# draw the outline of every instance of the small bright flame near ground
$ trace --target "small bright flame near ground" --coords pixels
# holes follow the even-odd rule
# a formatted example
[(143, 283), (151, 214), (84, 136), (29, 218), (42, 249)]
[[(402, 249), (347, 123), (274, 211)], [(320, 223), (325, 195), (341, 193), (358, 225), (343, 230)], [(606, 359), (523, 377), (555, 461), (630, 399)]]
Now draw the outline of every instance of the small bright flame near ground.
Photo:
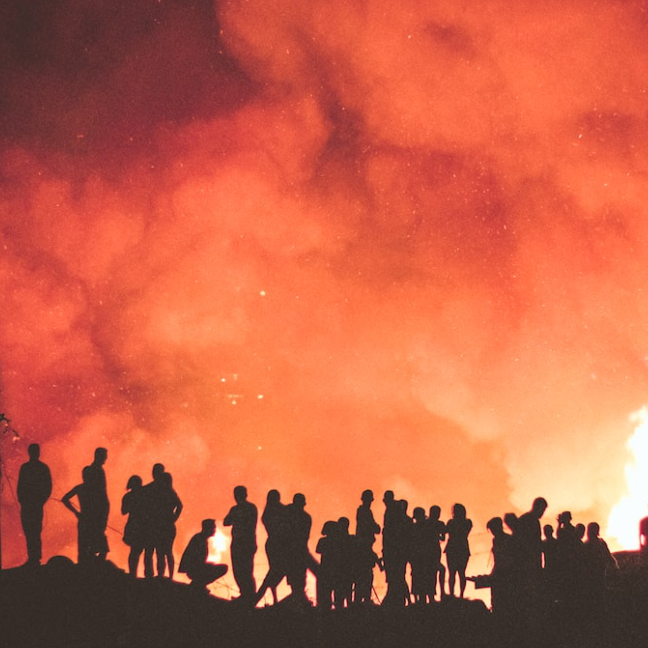
[(609, 517), (607, 534), (609, 538), (616, 540), (622, 549), (630, 550), (639, 548), (639, 539), (638, 530), (640, 520), (648, 514), (648, 406), (644, 407), (630, 415), (630, 419), (635, 425), (634, 433), (628, 441), (627, 445), (633, 456), (633, 461), (626, 465), (627, 494), (623, 496), (613, 508)]
[(229, 547), (230, 541), (228, 537), (219, 529), (217, 529), (215, 535), (210, 541), (209, 550), (210, 548), (208, 560), (213, 563), (221, 563), (223, 560)]

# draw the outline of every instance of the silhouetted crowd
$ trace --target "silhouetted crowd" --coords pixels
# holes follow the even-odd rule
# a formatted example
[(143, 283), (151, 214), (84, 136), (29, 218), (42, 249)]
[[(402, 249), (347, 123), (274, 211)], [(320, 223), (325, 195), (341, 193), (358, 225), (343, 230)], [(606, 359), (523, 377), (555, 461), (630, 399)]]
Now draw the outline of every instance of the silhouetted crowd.
[[(318, 608), (338, 609), (372, 602), (374, 569), (385, 572), (387, 590), (382, 605), (430, 604), (445, 597), (464, 597), (467, 579), (491, 589), (493, 613), (503, 619), (522, 619), (554, 605), (570, 614), (603, 610), (606, 576), (617, 565), (595, 522), (574, 525), (568, 510), (558, 516), (556, 529), (547, 523), (541, 530), (541, 520), (548, 506), (544, 498), (536, 498), (530, 510), (519, 517), (512, 513), (492, 518), (486, 526), (492, 536), (493, 569), (489, 575), (466, 577), (470, 553), (469, 537), (473, 527), (463, 504), (454, 504), (451, 518), (442, 522), (440, 506), (415, 507), (410, 517), (407, 500), (396, 499), (392, 490), (383, 495), (384, 515), (381, 525), (376, 522), (372, 508), (374, 497), (372, 490), (364, 490), (356, 513), (354, 534), (350, 533), (351, 521), (345, 517), (324, 522), (314, 555), (309, 550), (312, 522), (303, 493), (296, 493), (289, 504), (282, 503), (279, 491), (269, 490), (261, 519), (267, 535), (265, 546), (269, 569), (258, 589), (254, 575), (258, 513), (244, 486), (234, 488), (234, 504), (222, 522), (231, 528), (231, 565), (243, 605), (255, 606), (269, 591), (274, 603), (278, 603), (277, 586), (285, 579), (295, 602), (310, 606), (306, 593), (307, 571), (316, 575)], [(183, 508), (170, 475), (160, 463), (153, 465), (151, 482), (145, 484), (138, 474), (129, 478), (120, 511), (127, 519), (122, 540), (130, 547), (127, 570), (135, 578), (143, 556), (144, 576), (173, 578), (175, 570), (173, 549), (177, 521)], [(106, 560), (109, 549), (106, 533), (109, 509), (104, 468), (108, 450), (97, 447), (93, 462), (82, 470), (82, 481), (62, 496), (62, 502), (78, 519), (78, 564), (82, 566)], [(50, 469), (40, 460), (40, 447), (33, 443), (29, 448), (29, 460), (20, 469), (18, 493), (29, 564), (40, 565), (43, 506), (52, 493)], [(226, 573), (229, 567), (209, 562), (209, 542), (216, 531), (216, 521), (207, 518), (185, 548), (177, 571), (185, 574), (199, 592)], [(379, 535), (383, 537), (381, 556), (373, 548)]]

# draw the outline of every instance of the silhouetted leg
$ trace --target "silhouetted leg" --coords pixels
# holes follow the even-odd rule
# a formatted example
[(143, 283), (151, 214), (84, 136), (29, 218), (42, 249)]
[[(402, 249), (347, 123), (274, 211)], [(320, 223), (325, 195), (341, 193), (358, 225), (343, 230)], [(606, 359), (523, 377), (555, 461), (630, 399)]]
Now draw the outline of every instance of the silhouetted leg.
[(253, 563), (255, 550), (250, 550), (248, 547), (238, 548), (233, 544), (231, 553), (234, 576), (240, 591), (241, 598), (250, 602), (254, 601), (256, 593), (256, 586), (253, 574)]
[(227, 573), (228, 569), (227, 565), (206, 563), (202, 566), (200, 570), (187, 575), (191, 580), (191, 585), (200, 588), (206, 588), (207, 585), (213, 582)]
[(128, 560), (129, 568), (129, 573), (133, 576), (137, 576), (137, 574), (140, 557), (143, 551), (142, 547), (133, 546), (130, 551)]
[(154, 576), (153, 563), (153, 558), (154, 548), (150, 545), (145, 547), (144, 554), (144, 560), (145, 578), (151, 578)]
[(27, 507), (23, 506), (21, 509), (21, 520), (27, 546), (28, 562), (31, 564), (40, 564), (42, 556), (41, 539), (43, 512), (42, 507)]

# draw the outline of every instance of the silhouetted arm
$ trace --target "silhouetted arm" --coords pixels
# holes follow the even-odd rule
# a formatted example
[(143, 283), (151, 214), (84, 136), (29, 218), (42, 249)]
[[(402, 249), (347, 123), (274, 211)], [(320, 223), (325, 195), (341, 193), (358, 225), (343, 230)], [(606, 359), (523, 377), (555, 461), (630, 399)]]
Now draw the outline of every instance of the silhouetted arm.
[(183, 509), (183, 505), (176, 493), (175, 496), (175, 501), (173, 513), (173, 517), (174, 521), (177, 521)]
[(232, 526), (234, 522), (234, 518), (235, 516), (233, 512), (235, 507), (231, 508), (226, 517), (224, 518), (223, 523), (224, 526)]
[(43, 502), (46, 502), (50, 498), (52, 491), (52, 481), (50, 469), (46, 465), (44, 473), (45, 475), (44, 483)]
[(61, 501), (68, 509), (74, 513), (77, 518), (80, 516), (80, 512), (71, 502), (71, 498), (78, 495), (78, 491), (79, 487), (76, 486), (63, 496)]
[[(27, 498), (26, 495), (27, 488), (25, 484), (26, 479), (25, 478), (26, 468), (26, 464), (23, 464), (20, 469), (19, 474), (17, 488), (17, 496), (18, 500), (21, 504), (25, 502)], [(641, 533), (640, 536), (641, 539)]]

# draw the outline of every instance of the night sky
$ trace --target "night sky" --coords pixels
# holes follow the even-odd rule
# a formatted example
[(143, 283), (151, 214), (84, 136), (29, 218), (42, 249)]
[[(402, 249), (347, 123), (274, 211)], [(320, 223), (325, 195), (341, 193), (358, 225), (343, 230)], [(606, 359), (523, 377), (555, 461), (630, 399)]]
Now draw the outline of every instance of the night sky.
[[(486, 560), (489, 543), (483, 524), (493, 515), (527, 511), (536, 495), (550, 501), (545, 521), (570, 508), (576, 521), (606, 524), (611, 508), (623, 496), (632, 414), (648, 402), (648, 1), (530, 1), (304, 0), (149, 1), (11, 0), (0, 5), (0, 317), (1, 408), (20, 437), (3, 435), (2, 565), (15, 567), (27, 558), (14, 494), (17, 475), (29, 442), (38, 442), (54, 476), (54, 499), (76, 485), (96, 446), (108, 447), (111, 559), (126, 567), (119, 502), (131, 473), (149, 480), (153, 462), (163, 461), (186, 508), (178, 523), (177, 554), (205, 516), (221, 520), (233, 502), (232, 487), (243, 483), (261, 510), (268, 489), (278, 488), (287, 502), (300, 490), (313, 517), (313, 545), (326, 518), (354, 517), (363, 488), (375, 489), (375, 516), (382, 520), (382, 492), (389, 487), (413, 506), (441, 505), (446, 519), (454, 502), (463, 502), (475, 523), (474, 554)], [(76, 521), (59, 501), (47, 504), (43, 556), (76, 555)]]

